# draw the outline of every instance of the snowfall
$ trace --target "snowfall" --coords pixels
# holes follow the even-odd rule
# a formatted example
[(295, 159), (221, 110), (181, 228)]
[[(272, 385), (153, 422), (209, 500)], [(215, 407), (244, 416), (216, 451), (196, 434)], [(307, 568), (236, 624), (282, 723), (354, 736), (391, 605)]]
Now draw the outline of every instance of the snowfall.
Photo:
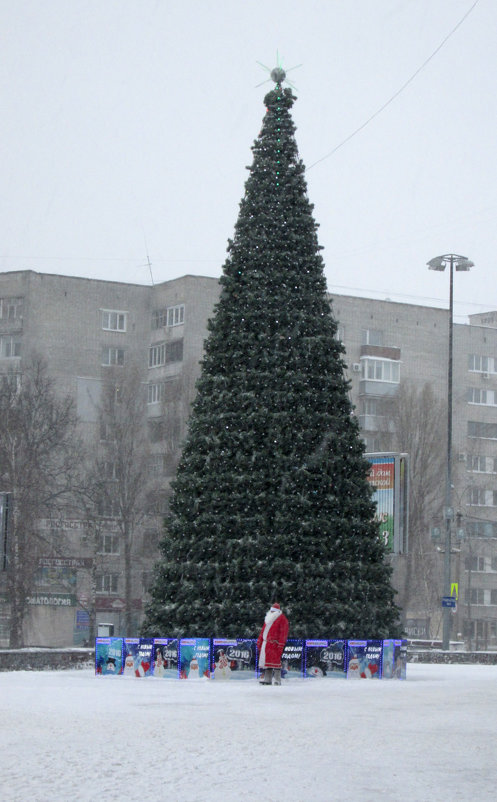
[(406, 680), (379, 680), (289, 679), (280, 686), (260, 686), (255, 679), (226, 682), (203, 679), (195, 682), (171, 679), (97, 676), (91, 668), (62, 671), (25, 671), (0, 673), (0, 800), (7, 802), (62, 802), (82, 800), (165, 800), (291, 802), (343, 800), (495, 800), (497, 796), (497, 666), (409, 664)]

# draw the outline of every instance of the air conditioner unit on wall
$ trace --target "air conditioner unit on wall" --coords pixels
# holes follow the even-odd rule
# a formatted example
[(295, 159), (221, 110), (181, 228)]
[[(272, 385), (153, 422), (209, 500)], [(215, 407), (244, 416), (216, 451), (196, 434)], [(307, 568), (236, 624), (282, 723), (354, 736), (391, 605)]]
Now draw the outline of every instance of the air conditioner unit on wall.
[(352, 367), (353, 372), (360, 372), (361, 368), (360, 363), (354, 363), (353, 362)]
[(489, 377), (489, 376), (488, 372), (484, 372), (481, 375), (483, 380), (484, 379), (488, 379)]
[(460, 462), (464, 462), (465, 460), (465, 454), (463, 453), (459, 453), (458, 456), (458, 461)]

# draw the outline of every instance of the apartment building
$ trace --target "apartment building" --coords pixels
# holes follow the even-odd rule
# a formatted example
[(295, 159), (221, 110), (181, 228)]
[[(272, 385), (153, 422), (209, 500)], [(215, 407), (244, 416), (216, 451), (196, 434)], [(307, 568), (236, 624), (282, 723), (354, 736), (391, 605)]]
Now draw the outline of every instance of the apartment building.
[[(13, 369), (21, 371), (23, 360), (34, 350), (44, 357), (60, 391), (74, 396), (85, 442), (98, 442), (98, 403), (106, 372), (138, 366), (146, 394), (151, 473), (166, 485), (174, 475), (197, 380), (208, 321), (220, 293), (216, 278), (186, 276), (151, 286), (68, 277), (25, 270), (0, 274), (0, 373)], [(497, 648), (497, 312), (471, 316), (469, 325), (454, 325), (453, 453), (454, 506), (458, 514), (454, 523), (452, 564), (459, 605), (454, 615), (453, 639), (464, 638), (474, 648)], [(442, 404), (446, 398), (448, 353), (448, 311), (442, 309), (333, 294), (330, 299), (345, 349), (353, 401), (368, 451), (385, 451), (394, 440), (392, 407), (403, 381), (418, 389), (428, 384)], [(96, 565), (97, 620), (114, 625), (116, 635), (123, 627), (123, 552), (116, 523), (110, 511), (103, 517), (97, 556), (90, 554), (85, 521), (70, 511), (56, 520), (40, 518), (39, 525), (47, 545), (35, 573), (25, 632), (26, 643), (42, 645), (71, 645), (85, 642), (88, 632), (89, 575)], [(424, 551), (428, 554), (430, 594), (410, 599), (405, 615), (408, 632), (413, 637), (440, 637), (443, 553), (443, 538), (439, 539), (442, 496), (427, 516)], [(133, 555), (133, 604), (136, 628), (142, 617), (144, 600), (157, 554), (160, 516), (149, 515), (135, 543)], [(7, 645), (9, 606), (6, 590), (6, 571), (0, 571), (0, 645)], [(407, 554), (391, 556), (400, 599), (409, 569)], [(435, 448), (446, 449), (443, 441)]]

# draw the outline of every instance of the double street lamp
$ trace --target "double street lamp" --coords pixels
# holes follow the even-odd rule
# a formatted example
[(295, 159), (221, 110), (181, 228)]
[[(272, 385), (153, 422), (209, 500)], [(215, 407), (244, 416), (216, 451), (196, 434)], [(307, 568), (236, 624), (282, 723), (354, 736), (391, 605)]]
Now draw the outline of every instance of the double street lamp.
[[(466, 257), (455, 254), (445, 254), (430, 260), (427, 264), (430, 270), (443, 271), (448, 265), (450, 276), (449, 311), (449, 343), (448, 366), (447, 409), (447, 457), (445, 507), (444, 511), (445, 525), (445, 542), (443, 591), (446, 598), (451, 596), (451, 526), (453, 518), (452, 497), (452, 395), (453, 373), (453, 271), (468, 271), (475, 265)], [(450, 650), (451, 607), (443, 606), (443, 650)]]

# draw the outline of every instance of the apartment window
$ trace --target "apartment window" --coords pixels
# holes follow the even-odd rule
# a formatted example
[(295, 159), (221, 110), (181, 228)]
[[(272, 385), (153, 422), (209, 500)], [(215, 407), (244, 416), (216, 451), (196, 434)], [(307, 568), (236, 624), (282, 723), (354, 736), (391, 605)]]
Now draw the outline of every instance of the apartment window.
[(184, 323), (185, 306), (182, 304), (167, 308), (167, 326), (171, 326), (169, 327), (180, 325)]
[(0, 319), (5, 321), (8, 320), (17, 320), (22, 318), (23, 308), (23, 297), (5, 297), (0, 299)]
[(497, 589), (491, 589), (490, 592), (490, 604), (493, 605), (497, 605)]
[(0, 338), (0, 356), (6, 358), (21, 357), (21, 342), (20, 338), (12, 336), (4, 336)]
[(183, 360), (183, 339), (178, 339), (168, 343), (162, 343), (149, 347), (149, 368), (156, 367)]
[(97, 574), (96, 579), (96, 592), (99, 593), (113, 594), (117, 594), (118, 590), (118, 574)]
[(185, 304), (181, 304), (160, 309), (152, 311), (151, 327), (153, 331), (166, 326), (171, 327), (183, 324), (185, 316)]
[(361, 401), (361, 413), (364, 415), (378, 415), (378, 399), (374, 398), (366, 398)]
[(147, 387), (147, 404), (154, 404), (163, 402), (165, 395), (165, 382), (157, 382), (155, 383), (149, 383)]
[(471, 588), (470, 593), (470, 600), (471, 604), (484, 605), (484, 590), (481, 588)]
[(96, 550), (98, 554), (111, 555), (120, 555), (120, 540), (118, 535), (114, 534), (98, 534), (96, 540)]
[(472, 487), (474, 488), (469, 488), (469, 505), (474, 506), (486, 506), (486, 490), (483, 488)]
[(497, 522), (485, 521), (475, 521), (467, 520), (465, 527), (469, 537), (476, 537), (487, 538), (485, 537), (497, 538)]
[(490, 366), (490, 361), (492, 362), (491, 366), (493, 370), (493, 358), (491, 361), (489, 357), (475, 354), (470, 354), (468, 357), (468, 370), (476, 372), (489, 372)]
[(178, 362), (183, 360), (183, 339), (179, 339), (167, 344), (166, 349), (166, 363)]
[(102, 330), (125, 332), (126, 330), (126, 322), (127, 314), (126, 312), (110, 310), (102, 310)]
[(383, 331), (374, 329), (361, 329), (361, 345), (370, 345), (379, 346), (383, 345)]
[(470, 557), (466, 557), (465, 562), (465, 566), (466, 570), (483, 572), (485, 569), (485, 558), (482, 556), (472, 556)]
[(344, 342), (345, 338), (345, 330), (344, 326), (339, 324), (337, 327), (337, 332), (336, 330), (335, 338), (340, 342)]
[(467, 470), (474, 472), (486, 472), (486, 457), (478, 455), (479, 456), (468, 455), (467, 460)]
[(106, 518), (114, 518), (119, 517), (120, 511), (119, 503), (117, 499), (113, 498), (105, 498), (101, 499), (98, 505), (98, 511), (100, 516)]
[(106, 347), (102, 349), (102, 366), (123, 366), (125, 363), (125, 354), (124, 349), (120, 348), (110, 347)]
[(117, 476), (117, 467), (115, 461), (108, 460), (103, 462), (102, 469), (102, 478), (106, 480), (115, 480)]
[(468, 421), (467, 427), (468, 437), (474, 437), (488, 439), (497, 439), (497, 423), (478, 422), (474, 421)]
[(492, 395), (492, 401), (487, 400), (489, 395), (485, 389), (470, 387), (467, 392), (468, 403), (477, 404), (481, 404), (485, 405), (488, 403), (493, 403), (493, 392)]
[(363, 379), (387, 382), (395, 383), (399, 383), (400, 379), (400, 363), (396, 361), (381, 359), (361, 358), (361, 371)]
[[(149, 459), (148, 467), (149, 471), (149, 475), (152, 479), (157, 476), (163, 476), (165, 473), (165, 456), (162, 454), (153, 454)], [(156, 442), (160, 441), (159, 437)]]

